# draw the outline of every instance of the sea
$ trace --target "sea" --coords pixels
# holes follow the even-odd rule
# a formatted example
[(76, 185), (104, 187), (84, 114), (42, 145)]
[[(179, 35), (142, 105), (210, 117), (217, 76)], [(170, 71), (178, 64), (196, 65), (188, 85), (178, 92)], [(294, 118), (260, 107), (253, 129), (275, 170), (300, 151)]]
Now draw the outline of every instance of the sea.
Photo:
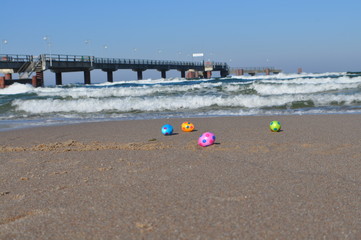
[(226, 78), (198, 79), (189, 80), (181, 78), (153, 79), (128, 81), (108, 82), (90, 85), (78, 84), (72, 84), (60, 86), (50, 86), (35, 88), (30, 85), (14, 84), (4, 89), (0, 89), (0, 131), (41, 126), (72, 124), (76, 123), (121, 120), (184, 118), (230, 116), (289, 115), (322, 114), (361, 114), (361, 75), (355, 73), (335, 72), (333, 73), (312, 73), (290, 74), (283, 73), (272, 75), (240, 76), (231, 76)]

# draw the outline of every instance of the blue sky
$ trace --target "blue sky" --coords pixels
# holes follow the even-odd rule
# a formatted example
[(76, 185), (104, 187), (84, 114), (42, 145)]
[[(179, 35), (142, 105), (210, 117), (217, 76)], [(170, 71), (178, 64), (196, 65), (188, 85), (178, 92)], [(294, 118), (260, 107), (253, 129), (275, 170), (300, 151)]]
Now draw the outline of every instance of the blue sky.
[[(306, 0), (302, 1), (282, 0), (267, 1), (263, 0), (225, 0), (221, 1), (211, 0), (183, 0), (179, 1), (167, 0), (134, 0), (130, 1), (114, 0), (64, 0), (60, 1), (38, 0), (1, 0), (1, 10), (0, 35), (3, 53), (30, 54), (36, 55), (46, 52), (65, 54), (94, 55), (98, 57), (133, 58), (183, 60), (191, 60), (191, 54), (195, 52), (204, 52), (206, 60), (223, 61), (228, 63), (233, 67), (247, 67), (270, 66), (280, 68), (289, 73), (296, 72), (299, 66), (306, 72), (361, 71), (361, 16), (359, 12), (361, 8), (361, 1), (357, 0), (336, 1), (332, 0)], [(47, 36), (51, 44), (49, 48), (43, 36)]]

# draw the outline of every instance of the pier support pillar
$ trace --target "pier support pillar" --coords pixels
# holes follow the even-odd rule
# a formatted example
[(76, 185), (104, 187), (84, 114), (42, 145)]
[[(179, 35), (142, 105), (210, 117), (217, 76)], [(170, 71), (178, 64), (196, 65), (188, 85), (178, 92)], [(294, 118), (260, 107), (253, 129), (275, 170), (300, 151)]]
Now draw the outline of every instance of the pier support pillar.
[(32, 76), (32, 85), (33, 87), (37, 87), (37, 80), (36, 76)]
[(186, 76), (186, 71), (182, 70), (181, 71), (181, 78), (185, 78)]
[(109, 70), (107, 72), (107, 81), (109, 82), (113, 82), (113, 71)]
[(32, 82), (31, 82), (33, 87), (42, 87), (43, 85), (43, 84), (42, 80), (37, 78), (36, 76), (32, 76)]
[(137, 78), (138, 80), (142, 80), (143, 78), (143, 70), (137, 70)]
[(265, 68), (265, 73), (266, 75), (270, 75), (270, 69), (268, 67), (266, 70)]
[(227, 77), (228, 73), (228, 71), (222, 70), (221, 69), (220, 74), (221, 78), (223, 78)]
[(56, 72), (55, 75), (56, 81), (56, 85), (62, 85), (62, 73), (60, 72)]
[(301, 74), (303, 72), (302, 68), (298, 68), (298, 74)]
[(212, 72), (210, 71), (204, 71), (203, 73), (203, 77), (207, 79), (211, 78)]
[(44, 72), (42, 71), (38, 71), (40, 72), (36, 72), (37, 86), (39, 87), (43, 87), (44, 85)]
[(5, 88), (5, 77), (0, 77), (0, 89)]
[(91, 84), (90, 71), (91, 70), (85, 70), (84, 73), (84, 84)]
[(10, 73), (6, 73), (5, 76), (5, 80), (12, 80), (12, 74)]
[(187, 74), (186, 78), (189, 79), (199, 78), (199, 73), (195, 71), (188, 71)]
[(189, 71), (188, 71), (186, 75), (186, 78), (189, 79), (193, 78), (193, 72)]
[(166, 78), (166, 70), (161, 70), (161, 78)]

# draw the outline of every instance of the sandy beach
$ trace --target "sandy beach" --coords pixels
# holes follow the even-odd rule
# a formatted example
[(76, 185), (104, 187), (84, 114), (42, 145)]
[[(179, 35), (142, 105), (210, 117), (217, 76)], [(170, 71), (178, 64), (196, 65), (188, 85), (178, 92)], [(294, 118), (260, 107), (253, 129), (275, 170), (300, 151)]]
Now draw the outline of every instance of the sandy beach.
[[(361, 115), (349, 115), (261, 116), (142, 120), (92, 123), (14, 130), (0, 133), (0, 239), (204, 239), (361, 239)], [(216, 134), (216, 144), (203, 148), (197, 145), (198, 136), (207, 130)], [(163, 124), (171, 124), (175, 127), (174, 135), (164, 137), (159, 130)], [(189, 133), (181, 131), (180, 124), (187, 120), (193, 122), (197, 130)], [(273, 119), (282, 123), (282, 132), (272, 133), (267, 126)]]

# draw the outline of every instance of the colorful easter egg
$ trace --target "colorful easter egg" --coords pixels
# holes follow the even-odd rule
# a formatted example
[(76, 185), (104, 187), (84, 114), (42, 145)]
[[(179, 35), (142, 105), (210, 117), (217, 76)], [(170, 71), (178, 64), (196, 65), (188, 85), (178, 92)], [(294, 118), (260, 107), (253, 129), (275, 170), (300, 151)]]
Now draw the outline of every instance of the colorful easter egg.
[(173, 127), (171, 125), (167, 124), (166, 124), (162, 126), (161, 131), (163, 135), (171, 135), (173, 132)]
[(201, 147), (206, 147), (211, 145), (214, 144), (216, 138), (214, 133), (208, 132), (203, 133), (199, 138), (198, 141), (198, 145), (203, 146)]
[(181, 126), (182, 131), (187, 132), (192, 132), (194, 129), (195, 128), (193, 123), (189, 122), (183, 122)]
[(273, 132), (277, 132), (280, 131), (281, 127), (281, 125), (279, 121), (271, 121), (269, 126), (271, 131)]

